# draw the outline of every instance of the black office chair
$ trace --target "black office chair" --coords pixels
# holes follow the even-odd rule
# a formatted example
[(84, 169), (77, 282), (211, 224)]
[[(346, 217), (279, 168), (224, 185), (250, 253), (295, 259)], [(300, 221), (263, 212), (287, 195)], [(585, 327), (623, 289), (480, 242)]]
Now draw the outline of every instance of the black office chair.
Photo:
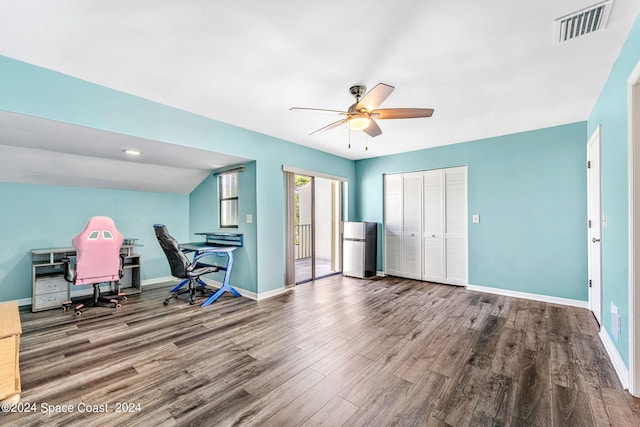
[[(196, 289), (203, 295), (207, 292), (206, 284), (199, 278), (202, 275), (219, 271), (219, 267), (197, 262), (193, 263), (180, 248), (178, 242), (169, 234), (165, 225), (159, 224), (153, 226), (158, 241), (166, 256), (170, 266), (172, 276), (184, 280), (170, 290), (170, 295), (163, 301), (166, 306), (172, 298), (178, 298), (178, 296), (185, 293), (189, 293), (190, 297), (190, 304), (194, 305)], [(183, 286), (188, 283), (188, 287), (182, 290)], [(198, 282), (198, 287), (195, 286)]]

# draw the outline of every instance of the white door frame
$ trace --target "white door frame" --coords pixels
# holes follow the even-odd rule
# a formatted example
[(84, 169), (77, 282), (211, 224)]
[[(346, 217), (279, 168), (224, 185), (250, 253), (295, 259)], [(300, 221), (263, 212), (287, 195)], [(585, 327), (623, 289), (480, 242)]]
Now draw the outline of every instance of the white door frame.
[(629, 305), (629, 337), (630, 341), (629, 350), (629, 391), (636, 397), (640, 396), (640, 324), (636, 323), (640, 321), (640, 268), (634, 267), (640, 264), (640, 252), (634, 249), (640, 245), (640, 62), (638, 62), (628, 79), (628, 131), (629, 185)]
[[(599, 324), (602, 324), (602, 301), (601, 246), (600, 242), (602, 229), (601, 215), (601, 189), (600, 156), (600, 126), (598, 126), (589, 139), (587, 145), (587, 156), (589, 163), (587, 178), (587, 184), (588, 190), (587, 194), (588, 208), (588, 271), (589, 287), (588, 292), (589, 308), (593, 313)], [(597, 154), (592, 157), (592, 148), (594, 148)], [(598, 206), (593, 206), (595, 202)]]

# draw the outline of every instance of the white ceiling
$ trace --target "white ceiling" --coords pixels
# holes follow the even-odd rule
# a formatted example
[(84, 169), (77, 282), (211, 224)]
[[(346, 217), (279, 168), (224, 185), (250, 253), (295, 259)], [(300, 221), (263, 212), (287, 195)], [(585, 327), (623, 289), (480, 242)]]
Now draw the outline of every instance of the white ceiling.
[[(0, 0), (0, 54), (189, 111), (352, 159), (384, 155), (586, 120), (603, 86), (640, 9), (640, 0), (615, 0), (607, 29), (561, 45), (553, 45), (554, 19), (594, 4), (599, 0), (541, 0), (533, 2), (506, 0), (396, 0), (297, 2), (281, 0), (250, 0), (231, 2), (204, 0), (111, 0), (107, 2), (89, 2), (82, 0)], [(358, 82), (371, 88), (380, 81), (397, 87), (381, 107), (435, 107), (433, 118), (379, 121), (384, 135), (366, 139), (363, 133), (351, 134), (352, 149), (347, 149), (349, 134), (344, 126), (309, 138), (309, 133), (337, 119), (329, 115), (291, 112), (291, 106), (345, 110), (353, 101), (347, 89)], [(112, 158), (103, 153), (86, 153), (78, 149), (73, 154)]]

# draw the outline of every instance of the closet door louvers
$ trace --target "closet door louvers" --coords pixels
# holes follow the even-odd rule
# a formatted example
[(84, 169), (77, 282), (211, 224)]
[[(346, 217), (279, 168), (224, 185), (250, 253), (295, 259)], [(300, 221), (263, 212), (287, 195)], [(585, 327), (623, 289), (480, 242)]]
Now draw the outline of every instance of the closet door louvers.
[(444, 175), (443, 170), (435, 170), (425, 171), (423, 175), (423, 275), (422, 279), (428, 281), (441, 282), (445, 279), (444, 246), (444, 184), (443, 186)]
[(422, 172), (402, 174), (402, 277), (411, 278), (420, 280), (422, 277), (422, 253), (421, 249), (422, 223), (422, 188), (423, 176)]
[(449, 168), (444, 170), (445, 176), (445, 246), (446, 274), (445, 283), (461, 285), (466, 285), (467, 279), (467, 167), (458, 167), (456, 168)]
[(384, 238), (385, 250), (384, 265), (385, 275), (402, 276), (402, 178), (400, 174), (384, 175)]

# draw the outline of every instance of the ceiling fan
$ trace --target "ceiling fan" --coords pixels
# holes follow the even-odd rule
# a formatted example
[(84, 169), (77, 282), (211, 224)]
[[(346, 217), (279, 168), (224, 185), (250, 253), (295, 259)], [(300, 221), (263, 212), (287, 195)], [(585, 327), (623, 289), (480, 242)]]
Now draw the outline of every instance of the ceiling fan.
[(417, 108), (392, 108), (376, 109), (391, 93), (395, 89), (394, 87), (383, 83), (379, 83), (365, 95), (366, 87), (362, 85), (355, 85), (350, 87), (349, 91), (356, 98), (356, 102), (349, 107), (347, 111), (297, 107), (290, 108), (291, 111), (303, 111), (312, 112), (335, 113), (346, 117), (321, 128), (311, 133), (312, 135), (332, 129), (339, 126), (344, 123), (352, 130), (357, 131), (364, 131), (368, 136), (375, 137), (383, 133), (374, 119), (393, 119), (412, 118), (431, 117), (434, 111), (433, 109)]

